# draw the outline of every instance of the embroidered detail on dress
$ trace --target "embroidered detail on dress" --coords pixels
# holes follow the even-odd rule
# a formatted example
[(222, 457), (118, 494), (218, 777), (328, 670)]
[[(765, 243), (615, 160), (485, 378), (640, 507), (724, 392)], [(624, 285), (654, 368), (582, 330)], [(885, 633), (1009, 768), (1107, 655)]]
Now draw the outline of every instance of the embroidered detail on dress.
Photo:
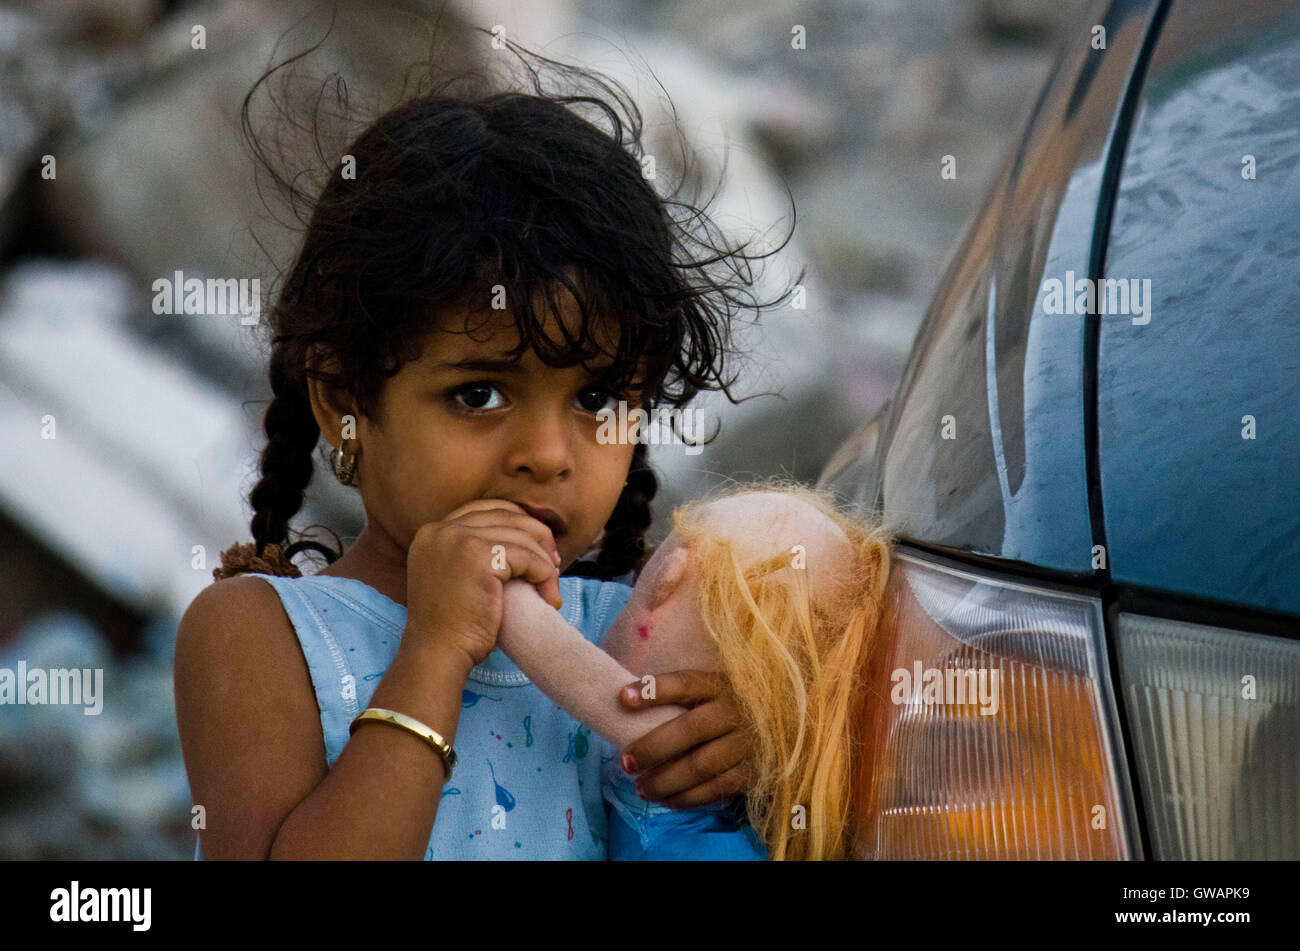
[(601, 628), (607, 630), (617, 615), (607, 617), (616, 597), (622, 597), (625, 605), (630, 596), (630, 588), (625, 599), (619, 587), (626, 587), (612, 581), (601, 586), (598, 593), (595, 614)]
[(356, 682), (348, 667), (341, 648), (312, 603), (295, 587), (289, 586), (289, 590), (303, 606), (315, 624), (319, 634), (326, 645), (339, 680), (339, 694), (349, 717), (355, 717), (359, 712), (358, 702), (354, 691), (350, 694), (343, 689), (348, 683), (348, 678), (352, 678), (352, 685)]
[(323, 585), (317, 582), (314, 586), (324, 594), (346, 606), (373, 622), (399, 634), (403, 628), (391, 618), (385, 616), (377, 612), (369, 606), (345, 593), (331, 585)]
[(484, 684), (494, 686), (524, 686), (532, 683), (523, 672), (495, 671), (488, 669), (482, 665), (470, 669), (469, 678)]

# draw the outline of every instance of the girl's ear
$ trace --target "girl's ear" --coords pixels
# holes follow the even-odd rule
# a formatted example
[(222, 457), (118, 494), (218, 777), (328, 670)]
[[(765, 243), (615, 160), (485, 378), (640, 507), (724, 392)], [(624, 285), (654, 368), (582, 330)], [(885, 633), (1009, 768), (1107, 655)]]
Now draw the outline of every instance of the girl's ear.
[[(354, 420), (360, 418), (354, 402), (350, 395), (318, 378), (309, 375), (307, 383), (309, 399), (313, 415), (326, 441), (336, 448), (341, 447), (345, 441), (343, 431), (344, 417), (351, 414)], [(307, 362), (309, 368), (330, 373), (337, 372), (339, 364), (337, 357), (328, 356), (322, 347), (315, 345), (310, 350)]]
[(649, 594), (649, 609), (654, 610), (671, 598), (681, 583), (689, 560), (689, 551), (683, 546), (679, 546), (666, 557), (653, 580)]

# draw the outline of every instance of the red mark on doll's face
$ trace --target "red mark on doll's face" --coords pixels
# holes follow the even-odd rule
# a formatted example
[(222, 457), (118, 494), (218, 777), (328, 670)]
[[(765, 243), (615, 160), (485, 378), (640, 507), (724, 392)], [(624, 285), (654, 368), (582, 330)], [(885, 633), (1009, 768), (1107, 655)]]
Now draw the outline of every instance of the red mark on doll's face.
[(641, 639), (646, 640), (649, 638), (649, 627), (645, 623), (637, 625), (637, 633)]

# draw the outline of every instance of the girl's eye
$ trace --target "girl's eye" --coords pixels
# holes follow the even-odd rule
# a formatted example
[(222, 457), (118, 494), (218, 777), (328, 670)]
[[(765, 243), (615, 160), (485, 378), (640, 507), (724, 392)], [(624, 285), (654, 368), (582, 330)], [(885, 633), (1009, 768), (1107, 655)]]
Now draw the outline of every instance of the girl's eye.
[[(455, 389), (452, 394), (453, 399), (461, 406), (469, 410), (478, 411), (498, 408), (500, 404), (494, 405), (485, 405), (486, 395), (494, 391), (500, 392), (496, 386), (484, 383), (472, 383)], [(462, 395), (468, 398), (460, 399)]]
[[(579, 392), (578, 401), (584, 410), (591, 413), (598, 413), (611, 400), (617, 401), (623, 397), (611, 390), (603, 387), (589, 387)], [(596, 400), (586, 398), (593, 394), (597, 394), (605, 398)]]

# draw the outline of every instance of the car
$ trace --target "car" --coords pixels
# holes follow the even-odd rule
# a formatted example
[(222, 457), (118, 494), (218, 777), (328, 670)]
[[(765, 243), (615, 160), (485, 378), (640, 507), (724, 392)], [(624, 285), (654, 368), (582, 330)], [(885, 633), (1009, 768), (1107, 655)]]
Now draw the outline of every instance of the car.
[(1114, 0), (1097, 6), (1067, 41), (1026, 125), (944, 271), (893, 396), (830, 458), (817, 482), (842, 504), (877, 517), (895, 537), (889, 587), (867, 674), (854, 856), (868, 859), (1300, 859), (1300, 1)]

